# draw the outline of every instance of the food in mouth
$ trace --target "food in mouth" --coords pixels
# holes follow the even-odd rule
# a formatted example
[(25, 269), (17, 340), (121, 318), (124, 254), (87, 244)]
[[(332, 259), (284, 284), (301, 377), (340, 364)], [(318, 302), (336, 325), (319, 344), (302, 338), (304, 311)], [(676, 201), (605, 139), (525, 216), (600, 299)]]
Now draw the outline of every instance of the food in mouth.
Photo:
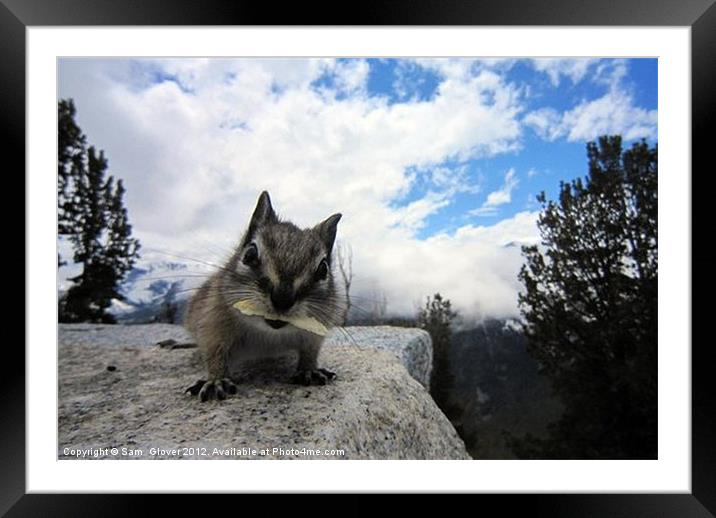
[(288, 324), (298, 328), (324, 337), (328, 332), (326, 326), (316, 319), (311, 317), (306, 317), (284, 316), (266, 312), (251, 302), (246, 300), (241, 300), (232, 305), (242, 313), (248, 316), (259, 316), (263, 317), (267, 324), (275, 329), (279, 329)]

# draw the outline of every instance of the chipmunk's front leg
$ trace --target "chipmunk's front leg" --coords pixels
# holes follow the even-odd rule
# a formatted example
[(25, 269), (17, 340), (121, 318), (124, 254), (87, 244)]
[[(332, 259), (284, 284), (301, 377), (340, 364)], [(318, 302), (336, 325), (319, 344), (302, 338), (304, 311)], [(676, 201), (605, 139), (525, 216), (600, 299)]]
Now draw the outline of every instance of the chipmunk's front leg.
[(228, 348), (221, 344), (212, 344), (212, 346), (204, 348), (206, 356), (208, 375), (208, 380), (200, 379), (193, 385), (185, 390), (193, 395), (198, 395), (202, 402), (214, 399), (221, 400), (226, 399), (227, 394), (232, 395), (237, 393), (237, 387), (229, 377), (227, 360), (228, 354)]
[(318, 357), (323, 339), (321, 336), (320, 339), (310, 339), (305, 341), (299, 349), (299, 359), (296, 373), (292, 378), (293, 383), (308, 385), (324, 385), (328, 382), (336, 378), (336, 373), (323, 368), (319, 368), (317, 364)]

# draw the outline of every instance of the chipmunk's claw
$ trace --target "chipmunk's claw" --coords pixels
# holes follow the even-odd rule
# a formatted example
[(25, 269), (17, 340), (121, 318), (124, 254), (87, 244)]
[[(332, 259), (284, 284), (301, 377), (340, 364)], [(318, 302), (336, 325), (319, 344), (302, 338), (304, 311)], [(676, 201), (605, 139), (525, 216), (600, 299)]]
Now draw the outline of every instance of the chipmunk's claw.
[(227, 394), (232, 395), (238, 392), (236, 385), (228, 378), (224, 378), (220, 379), (206, 381), (208, 380), (199, 379), (195, 384), (187, 388), (185, 392), (189, 392), (192, 396), (196, 396), (198, 394), (202, 402), (203, 402), (213, 399), (222, 400), (226, 399)]
[(310, 369), (298, 371), (291, 379), (292, 383), (306, 385), (324, 385), (336, 378), (336, 374), (334, 372), (321, 368), (317, 368), (315, 369)]
[(199, 392), (206, 382), (207, 381), (203, 379), (199, 379), (195, 384), (189, 387), (185, 390), (185, 394), (187, 392), (191, 394), (192, 396), (196, 396)]

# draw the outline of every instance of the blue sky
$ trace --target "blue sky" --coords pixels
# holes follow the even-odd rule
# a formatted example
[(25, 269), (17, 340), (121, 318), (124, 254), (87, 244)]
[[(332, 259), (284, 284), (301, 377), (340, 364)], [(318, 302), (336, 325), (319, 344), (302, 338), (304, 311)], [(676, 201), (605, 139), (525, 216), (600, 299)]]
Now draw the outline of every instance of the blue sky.
[(339, 228), (339, 244), (353, 248), (358, 294), (386, 294), (390, 310), (409, 314), (424, 296), (440, 290), (465, 314), (505, 317), (517, 315), (518, 272), (523, 260), (517, 245), (538, 241), (536, 195), (542, 191), (554, 198), (560, 182), (586, 175), (586, 143), (603, 134), (621, 134), (627, 144), (642, 138), (657, 142), (657, 59), (483, 59), (443, 58), (411, 59), (196, 59), (60, 59), (58, 98), (74, 98), (78, 122), (92, 144), (106, 151), (111, 173), (124, 180), (130, 220), (143, 245), (143, 265), (167, 258), (153, 250), (220, 261), (218, 250), (231, 250), (244, 228), (260, 191), (268, 189), (278, 211), (302, 226), (312, 225), (336, 211), (344, 213)]
[[(552, 199), (557, 195), (559, 182), (586, 175), (586, 141), (569, 141), (562, 139), (547, 141), (528, 130), (523, 136), (519, 150), (491, 157), (461, 161), (452, 160), (440, 165), (450, 169), (463, 168), (480, 187), (479, 193), (458, 193), (450, 205), (426, 218), (424, 227), (419, 230), (418, 237), (425, 238), (439, 232), (453, 231), (468, 222), (486, 224), (510, 217), (521, 211), (534, 210), (537, 205), (535, 195), (543, 191)], [(585, 100), (600, 98), (608, 93), (610, 85), (597, 80), (598, 62), (590, 67), (593, 77), (588, 73), (577, 81), (564, 77), (556, 85), (545, 72), (536, 71), (530, 60), (520, 60), (511, 65), (505, 75), (511, 82), (529, 86), (530, 93), (527, 110), (548, 107), (564, 113)], [(367, 84), (368, 96), (384, 96), (391, 104), (411, 98), (420, 101), (428, 101), (436, 96), (441, 79), (436, 72), (416, 65), (405, 66), (400, 60), (384, 59), (372, 61)], [(628, 71), (622, 83), (632, 92), (635, 105), (646, 110), (658, 110), (658, 92), (657, 83), (658, 59), (620, 59)], [(470, 214), (485, 202), (489, 193), (499, 191), (504, 185), (504, 177), (512, 168), (518, 180), (511, 192), (510, 201), (499, 206), (499, 210)], [(434, 185), (422, 175), (408, 194), (396, 202), (396, 206), (406, 205), (423, 196)], [(608, 65), (614, 60), (602, 60), (602, 66)], [(404, 89), (395, 87), (398, 81), (404, 83)], [(652, 144), (656, 139), (647, 137)], [(327, 79), (322, 77), (319, 84)]]

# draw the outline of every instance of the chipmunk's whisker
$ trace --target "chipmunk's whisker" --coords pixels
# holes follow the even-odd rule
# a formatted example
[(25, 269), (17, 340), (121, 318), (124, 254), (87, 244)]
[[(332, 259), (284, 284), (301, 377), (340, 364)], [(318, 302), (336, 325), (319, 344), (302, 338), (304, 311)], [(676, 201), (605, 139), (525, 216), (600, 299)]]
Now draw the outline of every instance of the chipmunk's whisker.
[(206, 279), (212, 274), (182, 274), (166, 275), (147, 277), (143, 277), (132, 282), (138, 283), (154, 281), (159, 280), (173, 280), (171, 279), (181, 280), (191, 278), (201, 278)]
[(215, 269), (217, 271), (222, 271), (226, 272), (230, 274), (235, 274), (236, 272), (222, 265), (212, 262), (184, 255), (153, 249), (147, 249), (148, 252), (156, 253), (164, 255), (171, 257), (182, 259), (205, 265)]

